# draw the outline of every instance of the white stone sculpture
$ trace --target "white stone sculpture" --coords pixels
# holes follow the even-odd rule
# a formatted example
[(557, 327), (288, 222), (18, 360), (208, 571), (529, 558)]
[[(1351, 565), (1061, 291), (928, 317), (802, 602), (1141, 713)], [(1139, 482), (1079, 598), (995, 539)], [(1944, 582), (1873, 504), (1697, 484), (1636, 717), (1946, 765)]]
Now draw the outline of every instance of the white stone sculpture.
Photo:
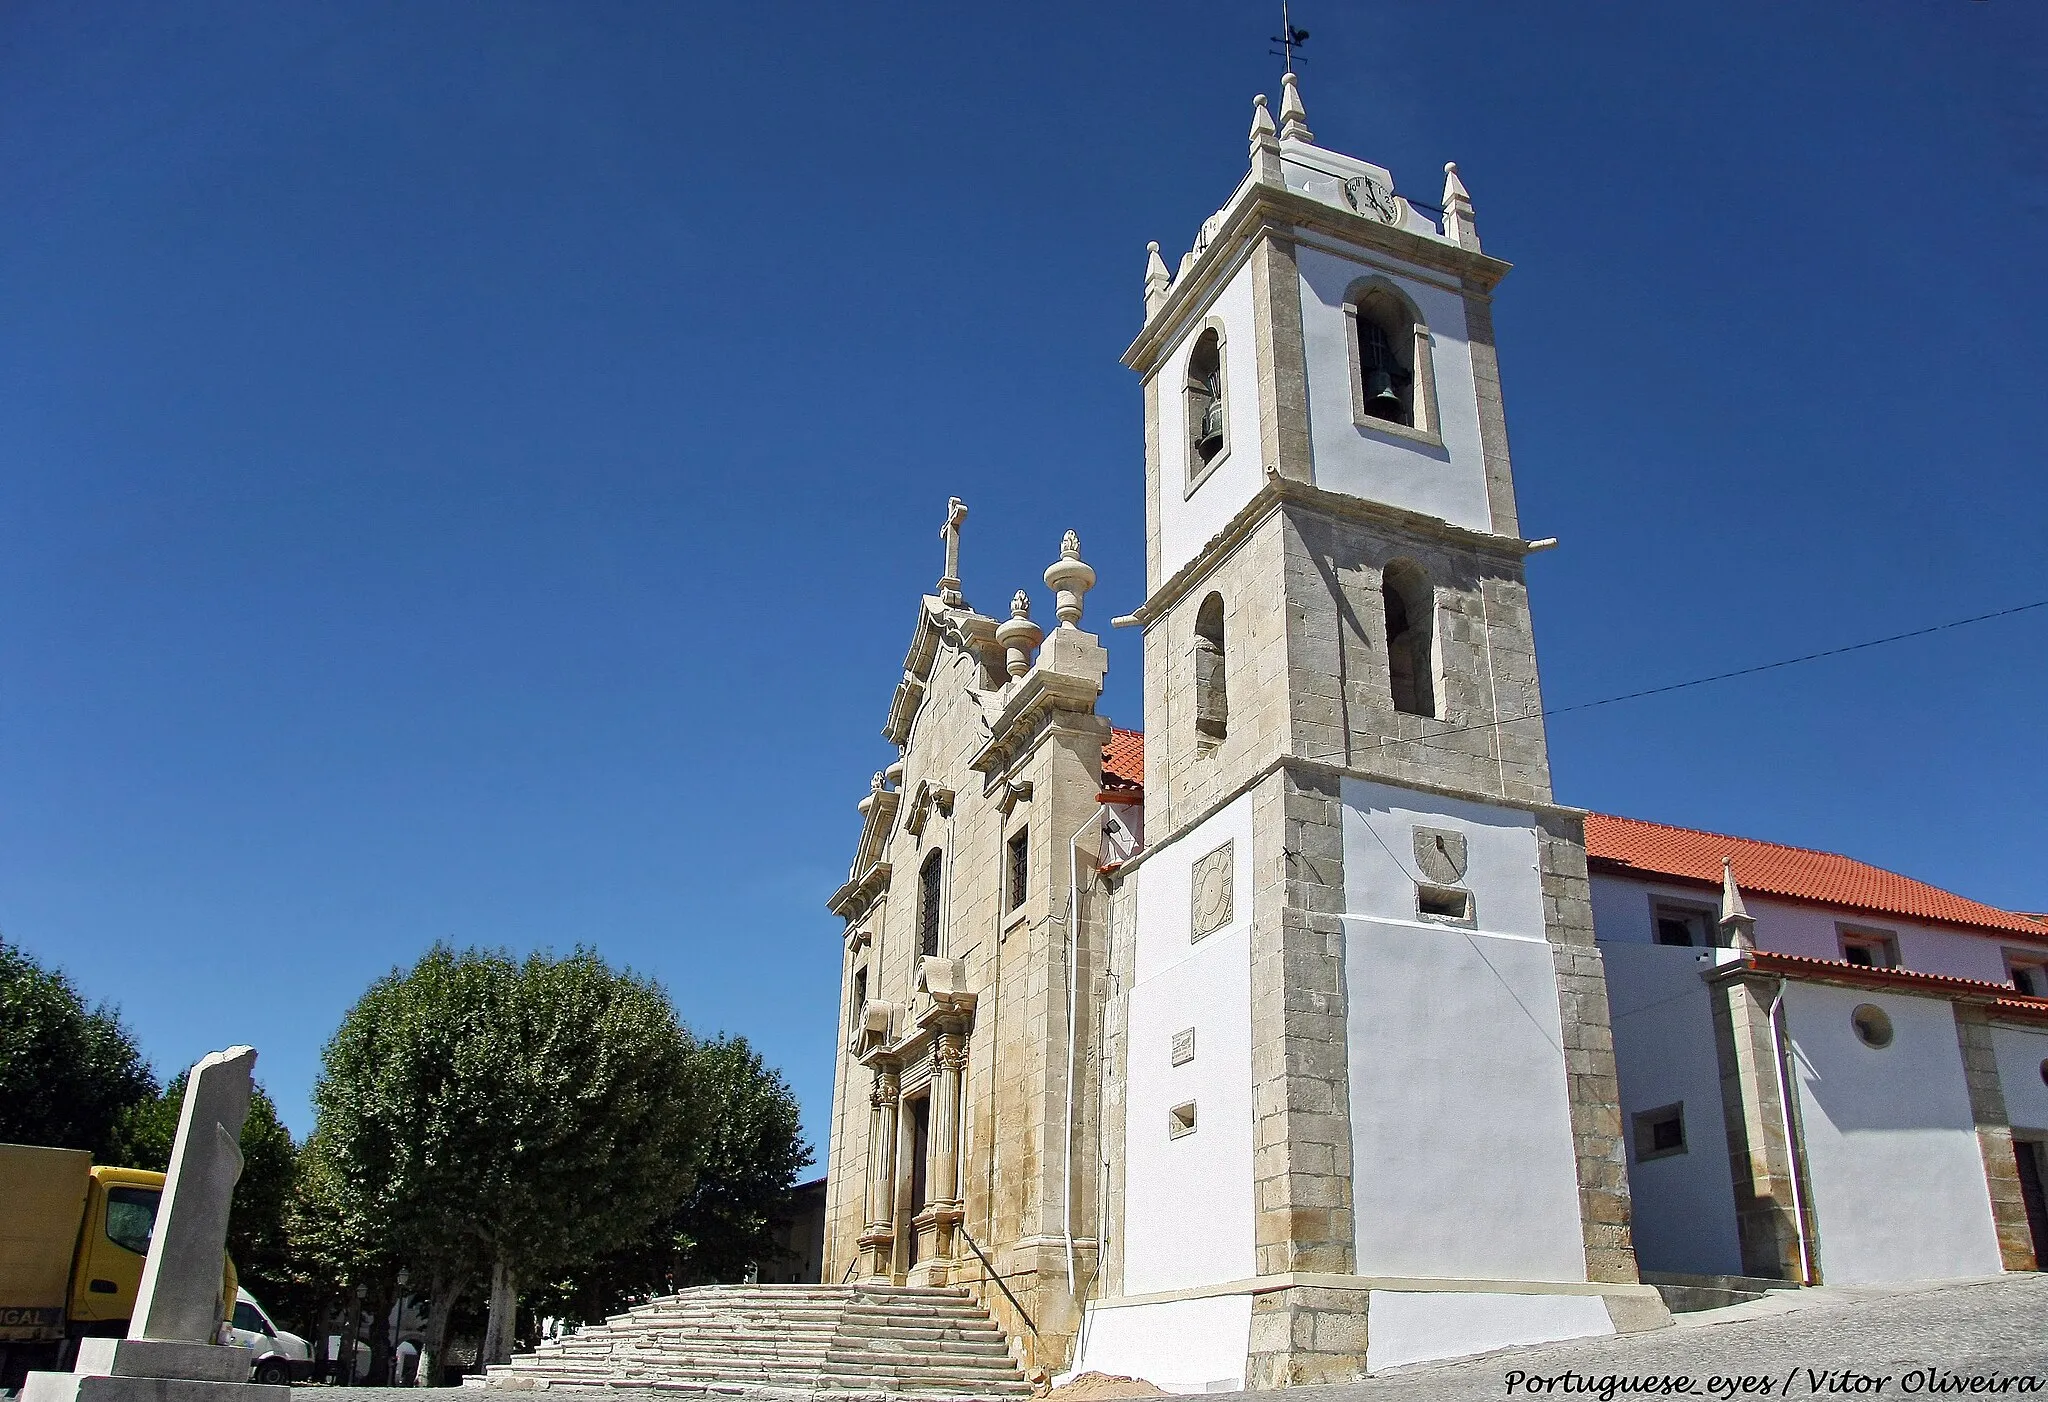
[(24, 1402), (289, 1402), (288, 1385), (250, 1383), (251, 1357), (242, 1347), (215, 1342), (230, 1302), (223, 1299), (225, 1243), (233, 1190), (244, 1166), (238, 1140), (250, 1106), (255, 1050), (239, 1045), (201, 1059), (188, 1076), (179, 1126), (127, 1338), (82, 1339), (73, 1373), (31, 1372), (23, 1393)]
[(1020, 678), (1030, 669), (1033, 653), (1043, 639), (1043, 629), (1030, 618), (1030, 605), (1028, 595), (1020, 589), (1013, 597), (1011, 618), (996, 629), (996, 641), (1006, 650), (1006, 668), (1011, 677)]

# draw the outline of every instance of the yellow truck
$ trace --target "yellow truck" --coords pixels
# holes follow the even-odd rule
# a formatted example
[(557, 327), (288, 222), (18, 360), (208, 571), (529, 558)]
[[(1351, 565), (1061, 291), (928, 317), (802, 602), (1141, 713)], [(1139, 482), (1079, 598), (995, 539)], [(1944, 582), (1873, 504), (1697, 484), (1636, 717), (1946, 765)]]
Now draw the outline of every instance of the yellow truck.
[(18, 1388), (26, 1370), (68, 1366), (79, 1337), (124, 1335), (133, 1311), (165, 1177), (162, 1173), (93, 1163), (89, 1152), (0, 1143), (0, 1388)]

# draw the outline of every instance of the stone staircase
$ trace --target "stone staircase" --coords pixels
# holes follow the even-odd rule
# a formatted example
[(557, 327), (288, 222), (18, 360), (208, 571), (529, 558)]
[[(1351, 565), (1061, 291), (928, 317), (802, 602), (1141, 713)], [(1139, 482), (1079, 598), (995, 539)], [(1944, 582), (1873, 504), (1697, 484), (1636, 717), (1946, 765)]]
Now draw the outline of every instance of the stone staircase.
[(701, 1287), (663, 1298), (520, 1355), (471, 1382), (495, 1390), (646, 1387), (677, 1393), (905, 1394), (921, 1397), (1019, 1397), (1032, 1395), (1002, 1334), (965, 1290), (866, 1285), (741, 1285)]

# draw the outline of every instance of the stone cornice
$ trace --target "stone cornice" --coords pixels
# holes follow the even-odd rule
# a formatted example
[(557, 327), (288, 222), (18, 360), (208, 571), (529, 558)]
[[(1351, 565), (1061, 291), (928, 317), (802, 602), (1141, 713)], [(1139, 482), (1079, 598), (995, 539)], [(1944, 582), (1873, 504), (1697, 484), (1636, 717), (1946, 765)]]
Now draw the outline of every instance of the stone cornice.
[(828, 901), (828, 909), (851, 922), (860, 918), (872, 904), (876, 897), (886, 890), (891, 872), (891, 864), (885, 861), (875, 861), (858, 875), (843, 885)]
[(1537, 799), (1509, 798), (1457, 786), (1397, 777), (1321, 760), (1282, 753), (1261, 766), (1241, 782), (1211, 800), (1191, 818), (1177, 823), (1172, 833), (1148, 845), (1114, 869), (1118, 879), (1137, 869), (1154, 853), (1168, 847), (1283, 768), (1384, 785), (1507, 810), (1583, 821), (1589, 810)]
[(1269, 468), (1265, 483), (1212, 539), (1129, 616), (1148, 626), (1217, 567), (1274, 511), (1287, 504), (1298, 504), (1339, 517), (1388, 528), (1455, 548), (1517, 561), (1531, 552), (1531, 543), (1517, 537), (1470, 529), (1418, 512), (1341, 493), (1279, 476)]
[(1093, 678), (1070, 675), (1036, 666), (1015, 684), (994, 722), (991, 735), (968, 763), (971, 770), (993, 776), (1006, 770), (1015, 756), (1034, 738), (1041, 718), (1060, 712), (1092, 715), (1101, 684)]
[(1350, 244), (1448, 274), (1487, 293), (1509, 272), (1511, 264), (1478, 252), (1342, 210), (1283, 187), (1249, 180), (1234, 193), (1217, 233), (1192, 267), (1178, 279), (1122, 358), (1125, 366), (1148, 376), (1161, 356), (1178, 342), (1193, 308), (1206, 307), (1248, 246), (1268, 231), (1289, 235), (1295, 228), (1308, 229)]
[(1911, 996), (1940, 997), (1952, 1003), (1979, 1005), (1995, 1019), (2032, 1023), (2048, 1022), (2048, 999), (2026, 997), (2009, 986), (1979, 980), (1900, 969), (1872, 967), (1758, 950), (1721, 963), (1700, 975), (1711, 986), (1753, 978), (1777, 978), (1869, 991), (1887, 991)]

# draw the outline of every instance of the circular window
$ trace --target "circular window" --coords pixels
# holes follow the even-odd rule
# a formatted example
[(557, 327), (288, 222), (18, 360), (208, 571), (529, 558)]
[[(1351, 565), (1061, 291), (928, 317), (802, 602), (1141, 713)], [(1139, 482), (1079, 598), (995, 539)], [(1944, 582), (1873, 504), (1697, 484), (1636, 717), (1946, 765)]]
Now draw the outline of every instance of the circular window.
[(1882, 1009), (1869, 1003), (1856, 1007), (1851, 1015), (1852, 1025), (1859, 1039), (1867, 1046), (1874, 1048), (1884, 1048), (1892, 1042), (1894, 1033), (1891, 1021)]

